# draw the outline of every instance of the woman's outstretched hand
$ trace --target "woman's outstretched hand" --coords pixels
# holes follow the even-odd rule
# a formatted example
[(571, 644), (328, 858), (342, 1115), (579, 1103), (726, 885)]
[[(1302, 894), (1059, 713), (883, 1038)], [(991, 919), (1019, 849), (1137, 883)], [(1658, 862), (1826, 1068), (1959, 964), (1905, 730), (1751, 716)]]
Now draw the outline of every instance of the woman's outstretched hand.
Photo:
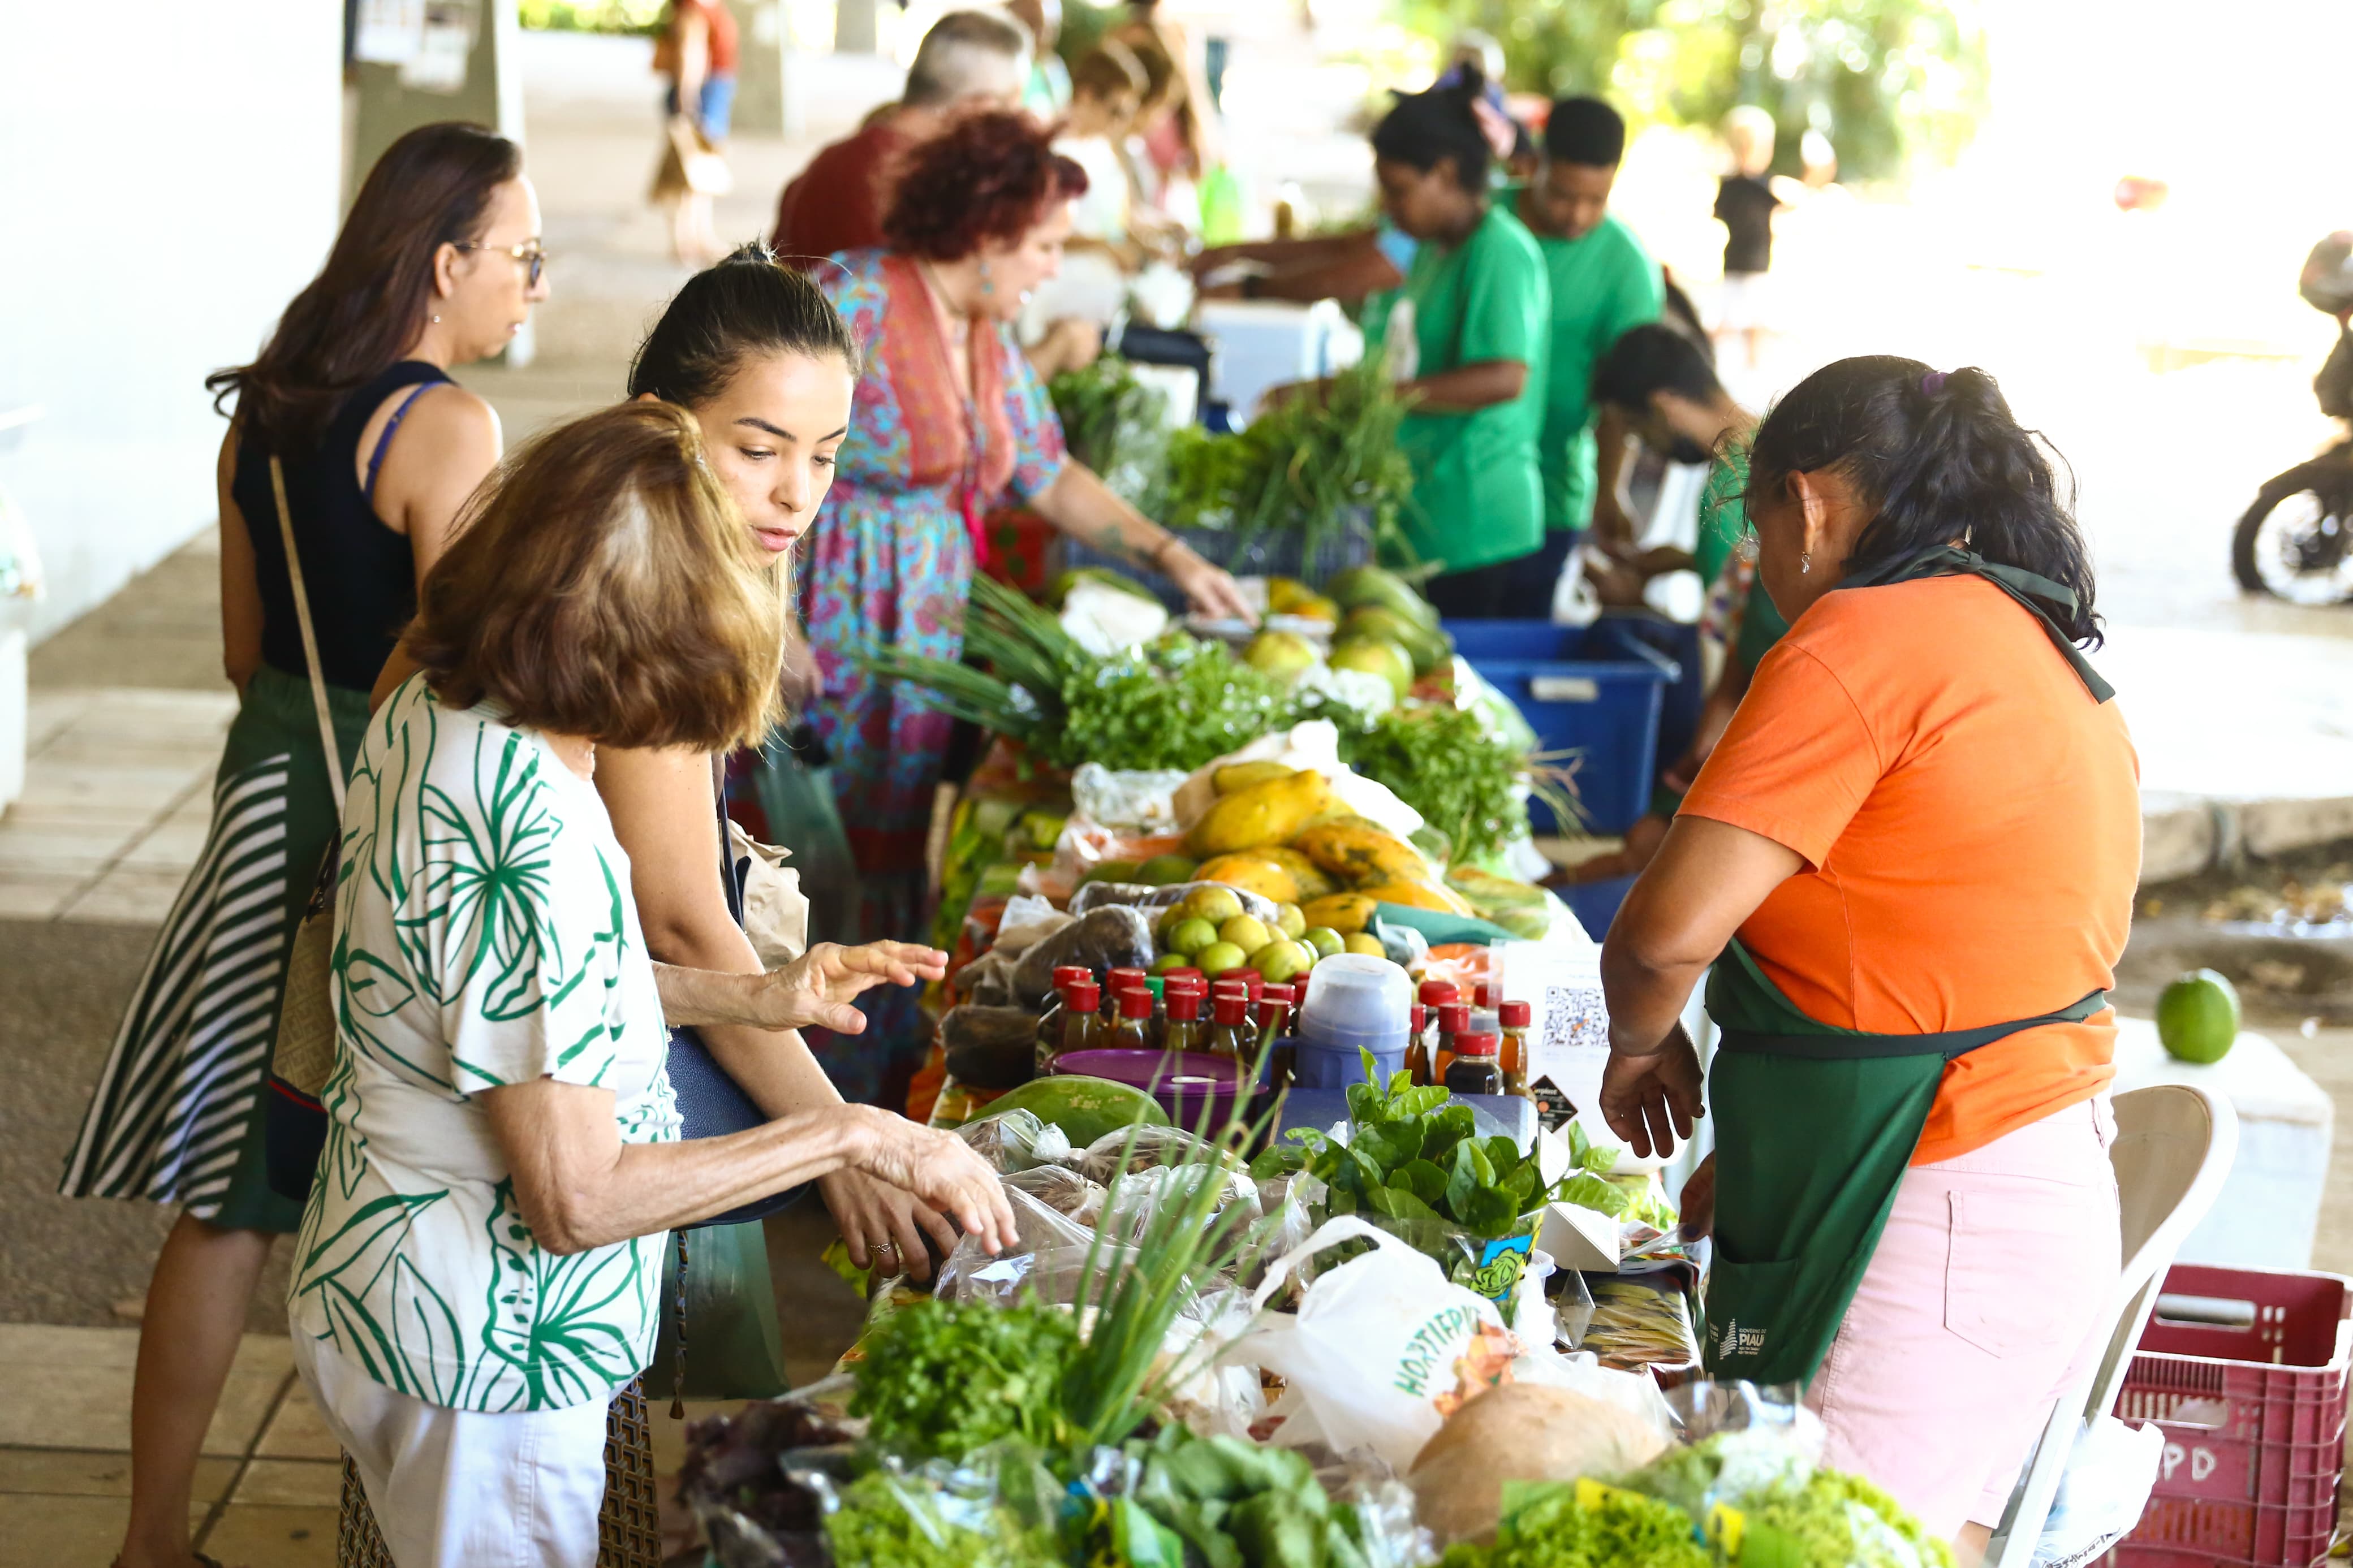
[(754, 979), (750, 1016), (741, 1021), (755, 1026), (778, 1030), (819, 1027), (853, 1036), (865, 1029), (865, 1016), (851, 1003), (866, 991), (885, 984), (907, 986), (942, 979), (949, 955), (923, 944), (880, 941), (850, 948), (825, 942), (812, 945), (801, 959)]
[(1672, 1028), (1656, 1051), (1637, 1057), (1613, 1052), (1605, 1069), (1600, 1093), (1600, 1108), (1607, 1124), (1641, 1158), (1671, 1156), (1679, 1140), (1688, 1141), (1694, 1122), (1704, 1114), (1702, 1100), (1703, 1077), (1693, 1042), (1679, 1022)]
[(918, 1283), (928, 1281), (932, 1273), (931, 1248), (944, 1257), (955, 1247), (958, 1232), (946, 1217), (917, 1196), (857, 1169), (845, 1168), (819, 1180), (819, 1191), (839, 1228), (852, 1264), (859, 1268), (880, 1268), (885, 1274), (902, 1272)]
[[(850, 1160), (853, 1167), (878, 1181), (901, 1189), (954, 1220), (965, 1235), (976, 1237), (992, 1256), (1017, 1239), (1014, 1214), (996, 1173), (968, 1144), (948, 1132), (934, 1130), (887, 1111), (863, 1107), (844, 1107), (863, 1116), (861, 1148)], [(878, 1243), (887, 1267), (889, 1244)]]
[(1230, 574), (1214, 565), (1181, 542), (1167, 552), (1164, 570), (1199, 611), (1219, 619), (1238, 619), (1254, 625), (1258, 618), (1243, 596), (1239, 584)]

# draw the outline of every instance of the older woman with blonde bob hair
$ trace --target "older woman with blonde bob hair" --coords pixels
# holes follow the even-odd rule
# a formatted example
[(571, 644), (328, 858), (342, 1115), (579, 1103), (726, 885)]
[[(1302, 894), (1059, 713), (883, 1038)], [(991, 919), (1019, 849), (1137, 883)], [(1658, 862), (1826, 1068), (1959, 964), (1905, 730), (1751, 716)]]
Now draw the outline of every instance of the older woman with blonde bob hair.
[(825, 951), (773, 975), (658, 972), (646, 954), (624, 854), (592, 784), (597, 745), (722, 750), (764, 734), (775, 702), (785, 611), (746, 546), (744, 527), (705, 463), (694, 419), (667, 404), (632, 403), (583, 418), (537, 439), (506, 468), (426, 584), (407, 644), (421, 666), (370, 721), (344, 811), (334, 971), (339, 1034), (326, 1151), (304, 1220), (290, 1304), (298, 1366), (359, 1475), (400, 1568), (500, 1560), (586, 1566), (596, 1562), (607, 1403), (652, 1359), (663, 1241), (670, 1229), (839, 1170), (855, 1169), (914, 1193), (995, 1249), (1012, 1235), (1011, 1216), (991, 1172), (955, 1138), (860, 1106), (824, 1105), (736, 1135), (685, 1142), (663, 1066), (669, 1023), (764, 1014), (780, 1026), (839, 1022), (859, 992), (937, 973), (939, 954), (894, 943)]

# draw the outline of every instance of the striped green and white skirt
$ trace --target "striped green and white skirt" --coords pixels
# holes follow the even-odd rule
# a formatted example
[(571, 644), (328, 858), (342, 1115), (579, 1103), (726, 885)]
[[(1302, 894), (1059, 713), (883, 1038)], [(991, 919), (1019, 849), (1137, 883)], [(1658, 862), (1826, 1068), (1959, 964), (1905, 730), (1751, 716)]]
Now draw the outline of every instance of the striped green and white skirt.
[[(172, 910), (121, 1024), (59, 1184), (65, 1195), (139, 1198), (183, 1205), (192, 1215), (224, 1227), (290, 1233), (300, 1228), (302, 1208), (270, 1190), (265, 1173), (262, 1109), (289, 948), (324, 856), (340, 837), (309, 681), (264, 667), (250, 679), (216, 778), (212, 824), (203, 853)], [(367, 718), (367, 695), (330, 685), (328, 693), (344, 768), (355, 758)]]

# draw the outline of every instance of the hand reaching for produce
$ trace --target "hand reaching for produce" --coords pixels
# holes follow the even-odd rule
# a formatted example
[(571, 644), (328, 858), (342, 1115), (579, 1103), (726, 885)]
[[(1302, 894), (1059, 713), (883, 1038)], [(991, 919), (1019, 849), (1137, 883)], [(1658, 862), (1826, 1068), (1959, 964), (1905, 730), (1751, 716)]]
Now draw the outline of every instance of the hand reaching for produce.
[(1702, 1100), (1703, 1076), (1693, 1043), (1680, 1023), (1672, 1027), (1657, 1049), (1639, 1057), (1613, 1051), (1604, 1071), (1599, 1105), (1607, 1123), (1641, 1158), (1671, 1156), (1679, 1140), (1689, 1140), (1694, 1121), (1704, 1114)]
[(907, 1192), (956, 1222), (965, 1235), (977, 1236), (986, 1250), (994, 1256), (1017, 1238), (1012, 1209), (995, 1172), (966, 1143), (949, 1133), (926, 1128), (903, 1117), (872, 1108), (844, 1107), (861, 1115), (864, 1135), (850, 1163), (858, 1170), (878, 1181)]
[(1208, 563), (1188, 546), (1177, 542), (1166, 549), (1162, 560), (1163, 568), (1197, 608), (1206, 615), (1223, 619), (1237, 619), (1256, 626), (1258, 617), (1242, 595), (1239, 584), (1230, 574)]
[(913, 985), (943, 978), (948, 954), (922, 944), (880, 942), (850, 947), (824, 942), (813, 945), (801, 959), (755, 978), (752, 999), (754, 1016), (742, 1020), (755, 1026), (781, 1030), (818, 1026), (851, 1036), (864, 1031), (865, 1016), (851, 1004), (856, 997), (881, 984)]
[(958, 1234), (947, 1217), (909, 1192), (858, 1170), (845, 1169), (819, 1180), (818, 1189), (837, 1224), (852, 1263), (862, 1269), (881, 1266), (884, 1272), (904, 1272), (918, 1284), (929, 1280), (932, 1271), (930, 1239), (943, 1256), (954, 1248)]

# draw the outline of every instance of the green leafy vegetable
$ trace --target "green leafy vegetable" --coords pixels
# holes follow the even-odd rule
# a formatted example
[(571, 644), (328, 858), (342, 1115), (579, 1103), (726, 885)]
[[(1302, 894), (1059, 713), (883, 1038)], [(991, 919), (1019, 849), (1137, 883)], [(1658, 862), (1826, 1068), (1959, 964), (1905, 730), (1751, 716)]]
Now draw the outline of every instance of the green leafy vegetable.
[(1199, 1439), (1179, 1426), (1170, 1426), (1150, 1442), (1129, 1442), (1126, 1452), (1141, 1471), (1131, 1494), (1136, 1507), (1208, 1568), (1356, 1568), (1364, 1562), (1359, 1521), (1353, 1509), (1335, 1507), (1300, 1453), (1224, 1436)]
[(1061, 1561), (1051, 1535), (1025, 1526), (1008, 1510), (985, 1503), (944, 1497), (920, 1479), (877, 1469), (843, 1489), (840, 1508), (825, 1517), (824, 1529), (837, 1568), (1051, 1568)]
[[(1303, 1170), (1326, 1184), (1328, 1213), (1366, 1212), (1398, 1222), (1436, 1222), (1488, 1240), (1514, 1235), (1527, 1215), (1556, 1194), (1543, 1181), (1534, 1153), (1524, 1154), (1508, 1136), (1478, 1137), (1472, 1110), (1439, 1086), (1413, 1087), (1409, 1074), (1399, 1071), (1384, 1089), (1370, 1081), (1349, 1086), (1350, 1133), (1345, 1145), (1308, 1128), (1290, 1131), (1291, 1143), (1271, 1147), (1254, 1163), (1251, 1173), (1260, 1178)], [(1572, 1180), (1595, 1182), (1618, 1196), (1616, 1190), (1588, 1174)], [(1421, 1246), (1409, 1223), (1399, 1233)], [(1367, 1079), (1373, 1075), (1373, 1058), (1364, 1057)]]
[(1141, 507), (1155, 499), (1166, 485), (1171, 437), (1166, 395), (1140, 382), (1129, 363), (1116, 354), (1104, 353), (1084, 368), (1057, 376), (1047, 388), (1071, 455), (1094, 471), (1121, 497)]
[[(1402, 705), (1371, 720), (1336, 704), (1324, 704), (1318, 716), (1331, 718), (1341, 730), (1341, 759), (1361, 774), (1384, 784), (1418, 811), (1451, 842), (1455, 858), (1474, 859), (1491, 856), (1527, 831), (1529, 817), (1514, 786), (1534, 772), (1528, 752), (1499, 731), (1481, 710), (1440, 705)], [(1558, 784), (1548, 776), (1535, 782)]]
[(884, 1449), (911, 1458), (960, 1458), (988, 1443), (1015, 1436), (1039, 1447), (1059, 1447), (1070, 1436), (1060, 1402), (1062, 1377), (1079, 1345), (1069, 1317), (1045, 1307), (934, 1302), (915, 1304), (893, 1315), (878, 1331), (861, 1365), (849, 1413), (869, 1419), (871, 1437)]
[(1575, 1483), (1506, 1484), (1504, 1517), (1493, 1544), (1458, 1544), (1446, 1552), (1442, 1568), (1711, 1568), (1713, 1556), (1698, 1541), (1690, 1518), (1672, 1504), (1615, 1489), (1603, 1494), (1592, 1507), (1578, 1507)]

